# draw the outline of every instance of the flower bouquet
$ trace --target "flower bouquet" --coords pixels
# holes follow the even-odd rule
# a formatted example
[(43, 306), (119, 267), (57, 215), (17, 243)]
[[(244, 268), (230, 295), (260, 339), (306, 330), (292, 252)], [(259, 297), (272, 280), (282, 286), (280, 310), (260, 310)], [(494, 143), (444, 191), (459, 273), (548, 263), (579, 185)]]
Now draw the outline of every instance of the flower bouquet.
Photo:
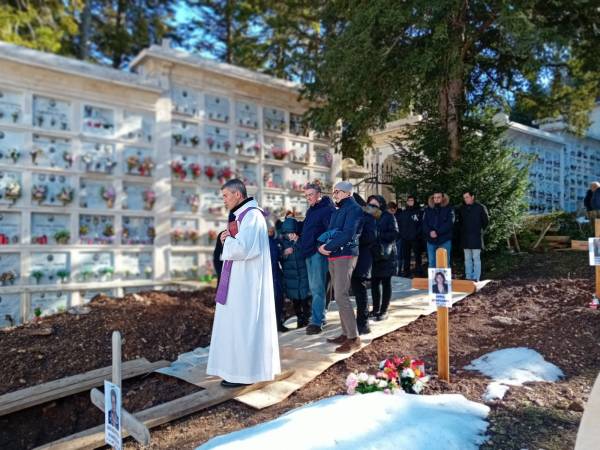
[(17, 278), (17, 276), (16, 272), (15, 272), (11, 270), (1, 273), (0, 275), (0, 282), (1, 282), (3, 286), (8, 285), (8, 284), (13, 285)]
[(153, 170), (155, 166), (154, 162), (151, 157), (145, 157), (139, 167), (139, 172), (141, 176), (151, 176)]
[(65, 151), (64, 151), (62, 156), (64, 161), (67, 163), (66, 169), (67, 168), (71, 168), (73, 164), (74, 160), (73, 154), (71, 152)]
[(14, 204), (21, 196), (22, 191), (21, 190), (21, 185), (16, 181), (10, 181), (5, 187), (5, 198), (9, 199)]
[(126, 162), (127, 166), (128, 173), (130, 173), (139, 166), (139, 159), (137, 155), (132, 155), (128, 157)]
[(228, 140), (223, 143), (223, 146), (226, 152), (228, 151), (231, 146), (230, 140), (229, 142)]
[(193, 244), (197, 244), (198, 241), (200, 236), (199, 235), (198, 231), (194, 230), (189, 230), (186, 234), (187, 239), (189, 239)]
[(189, 195), (188, 195), (186, 200), (188, 205), (190, 205), (192, 213), (193, 212), (197, 212), (199, 207), (200, 199), (198, 194), (191, 194)]
[(212, 181), (215, 175), (215, 172), (212, 166), (206, 166), (204, 172), (207, 178), (211, 181)]
[(176, 244), (185, 239), (185, 233), (181, 230), (176, 229), (171, 232), (171, 240), (173, 244)]
[(109, 238), (113, 237), (115, 235), (115, 231), (113, 225), (111, 224), (106, 224), (104, 227), (102, 234), (106, 237)]
[(225, 167), (220, 169), (217, 176), (220, 183), (222, 184), (233, 176), (233, 174), (232, 170), (228, 167)]
[(35, 148), (29, 152), (32, 160), (33, 165), (37, 165), (37, 159), (43, 155), (44, 153), (44, 151), (40, 148)]
[(88, 152), (83, 155), (82, 155), (81, 159), (84, 164), (85, 164), (86, 168), (86, 170), (89, 170), (91, 165), (93, 162), (93, 154)]
[(208, 146), (209, 146), (209, 149), (212, 149), (215, 143), (215, 141), (212, 137), (208, 137), (206, 141)]
[(208, 238), (209, 244), (215, 242), (217, 238), (218, 234), (216, 230), (215, 230), (212, 229), (208, 231)]
[(190, 141), (193, 147), (195, 147), (199, 145), (200, 143), (200, 138), (197, 136), (195, 135), (190, 138)]
[(171, 168), (172, 173), (177, 176), (180, 180), (184, 180), (186, 178), (187, 174), (182, 162), (178, 161), (172, 161), (170, 166)]
[(156, 195), (154, 191), (150, 189), (147, 189), (143, 191), (144, 210), (152, 210), (156, 200)]
[(54, 237), (55, 240), (57, 244), (68, 244), (70, 239), (70, 232), (67, 230), (59, 230), (55, 232)]
[(273, 156), (276, 160), (282, 160), (290, 153), (283, 148), (279, 147), (273, 147), (271, 151), (271, 152)]
[(350, 395), (357, 393), (361, 394), (379, 391), (390, 394), (395, 394), (403, 392), (417, 394), (421, 392), (429, 379), (425, 375), (423, 361), (418, 360), (414, 360), (409, 357), (400, 358), (395, 356), (381, 362), (378, 370), (375, 375), (363, 372), (359, 373), (354, 372), (349, 374), (346, 380), (347, 393)]
[(111, 186), (107, 187), (102, 186), (100, 190), (100, 194), (102, 198), (106, 203), (108, 208), (113, 208), (116, 195), (115, 189)]
[(188, 167), (192, 175), (193, 179), (197, 179), (201, 177), (202, 171), (200, 164), (196, 163), (190, 163)]
[(36, 201), (40, 204), (46, 199), (47, 195), (48, 189), (46, 185), (34, 185), (32, 188), (32, 199)]
[(74, 189), (70, 187), (64, 186), (61, 190), (57, 196), (57, 199), (63, 203), (63, 206), (65, 206), (73, 201), (74, 193)]
[(9, 152), (9, 158), (13, 160), (13, 163), (16, 163), (19, 159), (21, 155), (21, 154), (19, 150), (15, 148), (11, 148)]

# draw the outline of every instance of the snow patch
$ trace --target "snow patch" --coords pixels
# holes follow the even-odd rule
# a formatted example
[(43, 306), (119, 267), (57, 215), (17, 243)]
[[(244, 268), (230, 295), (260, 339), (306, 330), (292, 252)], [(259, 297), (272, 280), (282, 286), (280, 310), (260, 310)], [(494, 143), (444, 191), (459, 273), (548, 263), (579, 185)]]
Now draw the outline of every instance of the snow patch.
[(474, 360), (464, 369), (477, 371), (495, 380), (488, 387), (483, 397), (485, 401), (503, 398), (511, 385), (516, 386), (528, 382), (542, 381), (553, 382), (565, 376), (560, 368), (553, 364), (546, 361), (537, 351), (522, 347), (494, 351)]
[(419, 448), (431, 450), (475, 450), (486, 440), (484, 435), (488, 425), (486, 418), (490, 409), (485, 405), (470, 401), (458, 394), (423, 396), (404, 394), (390, 396), (379, 392), (361, 395), (336, 396), (318, 401), (291, 411), (272, 421), (215, 438), (200, 446), (197, 450), (217, 449), (222, 450), (263, 450), (267, 448), (284, 448), (288, 450), (324, 450), (328, 449), (343, 450), (391, 450)]

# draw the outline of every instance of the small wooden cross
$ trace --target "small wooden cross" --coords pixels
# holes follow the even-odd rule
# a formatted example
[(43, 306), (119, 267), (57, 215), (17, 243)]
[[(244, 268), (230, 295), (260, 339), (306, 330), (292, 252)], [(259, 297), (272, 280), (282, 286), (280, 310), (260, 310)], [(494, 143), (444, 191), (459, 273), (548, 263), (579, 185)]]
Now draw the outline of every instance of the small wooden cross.
[[(122, 409), (120, 414), (122, 425), (121, 429), (125, 428), (132, 437), (138, 442), (144, 445), (148, 445), (150, 441), (150, 433), (147, 427), (126, 410)], [(112, 383), (121, 388), (121, 355), (122, 341), (120, 332), (114, 331), (112, 335)], [(105, 411), (104, 394), (99, 390), (95, 388), (90, 391), (91, 402), (103, 412)]]

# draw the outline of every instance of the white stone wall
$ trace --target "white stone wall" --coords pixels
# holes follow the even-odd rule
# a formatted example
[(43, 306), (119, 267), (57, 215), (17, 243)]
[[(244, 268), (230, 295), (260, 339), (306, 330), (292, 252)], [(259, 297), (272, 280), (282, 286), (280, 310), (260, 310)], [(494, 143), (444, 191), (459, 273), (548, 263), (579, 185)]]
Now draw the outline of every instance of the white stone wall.
[(211, 261), (215, 234), (224, 228), (227, 218), (218, 190), (224, 180), (236, 176), (247, 180), (250, 193), (278, 217), (292, 208), (301, 216), (306, 207), (301, 191), (302, 184), (317, 177), (330, 186), (341, 163), (327, 143), (299, 126), (298, 119), (307, 106), (298, 103), (298, 91), (291, 83), (241, 69), (155, 48), (142, 52), (135, 64), (139, 74), (127, 73), (0, 43), (0, 281), (0, 327), (32, 319), (37, 308), (44, 316), (87, 301), (100, 292), (117, 295), (175, 280), (196, 280), (212, 273)]

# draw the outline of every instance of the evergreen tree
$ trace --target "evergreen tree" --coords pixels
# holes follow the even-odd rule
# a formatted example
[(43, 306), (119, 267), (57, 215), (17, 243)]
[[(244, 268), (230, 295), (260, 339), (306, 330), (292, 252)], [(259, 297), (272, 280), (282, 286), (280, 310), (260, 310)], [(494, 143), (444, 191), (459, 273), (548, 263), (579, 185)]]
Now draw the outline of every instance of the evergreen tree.
[(393, 145), (397, 152), (397, 159), (400, 169), (395, 181), (395, 188), (397, 195), (412, 194), (422, 201), (427, 202), (428, 197), (435, 191), (439, 190), (450, 195), (451, 204), (458, 205), (462, 202), (462, 194), (467, 191), (473, 191), (479, 201), (487, 206), (491, 219), (486, 234), (486, 248), (491, 249), (497, 248), (514, 229), (526, 211), (526, 203), (525, 198), (528, 185), (528, 167), (525, 161), (516, 159), (512, 149), (503, 142), (502, 134), (506, 129), (494, 125), (489, 115), (467, 116), (463, 121), (463, 131), (461, 135), (461, 158), (452, 164), (445, 146), (447, 139), (442, 125), (436, 117), (430, 117), (409, 128), (408, 139), (395, 139)]

